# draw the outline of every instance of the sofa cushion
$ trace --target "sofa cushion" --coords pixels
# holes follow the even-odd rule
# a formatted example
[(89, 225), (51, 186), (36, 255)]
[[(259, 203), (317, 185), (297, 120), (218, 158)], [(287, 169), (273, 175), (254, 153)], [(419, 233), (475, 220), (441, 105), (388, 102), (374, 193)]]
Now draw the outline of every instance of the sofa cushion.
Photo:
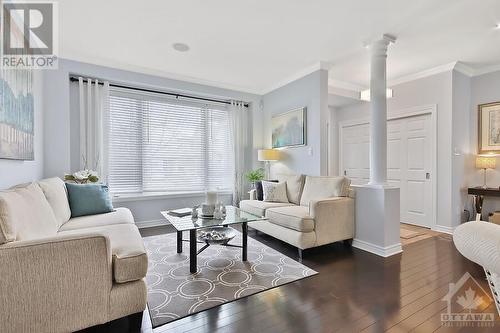
[(288, 203), (267, 202), (255, 200), (242, 200), (240, 203), (240, 207), (242, 210), (255, 215), (258, 216), (265, 216), (265, 213), (266, 209), (271, 208), (288, 206), (292, 206), (294, 204)]
[(13, 241), (34, 239), (38, 238), (54, 236), (57, 232), (57, 222), (54, 213), (41, 189), (37, 183), (31, 183), (23, 186), (17, 186), (14, 188), (0, 192), (0, 244)]
[(304, 179), (305, 179), (304, 175), (294, 175), (278, 174), (277, 177), (280, 182), (285, 182), (286, 184), (287, 194), (289, 202), (299, 205), (302, 192), (304, 184)]
[(298, 231), (305, 232), (309, 232), (314, 230), (314, 219), (309, 215), (309, 211), (308, 207), (302, 206), (295, 206), (271, 208), (266, 210), (265, 216), (268, 218), (269, 222), (278, 225), (291, 229)]
[(122, 283), (143, 279), (146, 275), (148, 264), (147, 254), (141, 236), (137, 227), (131, 224), (118, 224), (107, 226), (73, 230), (59, 232), (59, 235), (79, 235), (87, 233), (95, 233), (103, 235), (109, 239), (111, 248), (112, 255), (113, 275), (115, 282)]
[(103, 214), (90, 215), (72, 218), (67, 222), (60, 227), (59, 231), (63, 231), (96, 227), (109, 225), (124, 224), (135, 224), (134, 219), (130, 210), (126, 208), (121, 207), (115, 209), (115, 211)]
[(59, 178), (55, 177), (38, 181), (38, 184), (41, 188), (54, 213), (59, 227), (70, 219), (71, 213), (65, 183)]
[(67, 183), (66, 185), (68, 192), (69, 202), (71, 210), (71, 217), (75, 217), (113, 212), (112, 202), (109, 193), (109, 189), (107, 185), (99, 184), (75, 184)]
[(304, 187), (300, 201), (300, 205), (304, 206), (308, 206), (310, 201), (342, 196), (348, 196), (349, 190), (350, 182), (349, 178), (341, 176), (337, 177), (328, 177), (310, 176), (306, 176), (305, 181)]

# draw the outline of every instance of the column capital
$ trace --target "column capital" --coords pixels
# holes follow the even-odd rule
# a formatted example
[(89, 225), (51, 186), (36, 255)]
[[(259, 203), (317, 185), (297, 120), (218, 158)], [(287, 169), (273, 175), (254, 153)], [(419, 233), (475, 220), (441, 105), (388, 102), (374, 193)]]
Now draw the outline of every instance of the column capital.
[(395, 43), (396, 39), (394, 36), (388, 34), (384, 34), (380, 39), (374, 41), (370, 43), (370, 48), (372, 55), (386, 56), (388, 47), (391, 43)]

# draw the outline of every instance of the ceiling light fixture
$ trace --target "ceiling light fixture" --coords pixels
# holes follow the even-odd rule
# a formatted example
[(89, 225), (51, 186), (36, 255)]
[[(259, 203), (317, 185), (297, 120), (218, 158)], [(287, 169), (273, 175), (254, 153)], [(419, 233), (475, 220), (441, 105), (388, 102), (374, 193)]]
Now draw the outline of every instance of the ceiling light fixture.
[(495, 29), (500, 29), (500, 23), (497, 23)]
[(183, 43), (175, 43), (171, 46), (177, 51), (182, 52), (186, 52), (190, 50), (190, 48), (187, 44)]

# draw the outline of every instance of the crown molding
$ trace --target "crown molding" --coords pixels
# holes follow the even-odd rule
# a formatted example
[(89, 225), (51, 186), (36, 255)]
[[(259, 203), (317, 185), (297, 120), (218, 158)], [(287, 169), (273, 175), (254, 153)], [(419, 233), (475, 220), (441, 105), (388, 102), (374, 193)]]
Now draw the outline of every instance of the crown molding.
[(500, 64), (490, 66), (476, 69), (463, 63), (464, 62), (457, 61), (446, 64), (422, 71), (408, 75), (404, 76), (391, 80), (389, 80), (388, 85), (393, 86), (411, 81), (422, 78), (445, 72), (454, 70), (463, 74), (469, 77), (473, 77), (497, 71), (500, 71)]
[(314, 72), (320, 70), (328, 70), (332, 67), (330, 63), (324, 61), (320, 61), (316, 63), (301, 70), (270, 86), (266, 89), (261, 92), (261, 95), (263, 95), (273, 91), (286, 85), (301, 78)]
[(455, 70), (469, 77), (475, 76), (475, 70), (471, 67), (461, 62), (456, 62), (454, 69)]
[(486, 74), (493, 72), (500, 71), (500, 64), (496, 64), (498, 65), (494, 65), (481, 68), (474, 71), (474, 75), (472, 76), (478, 76)]
[(332, 87), (347, 90), (358, 92), (362, 91), (363, 90), (367, 88), (364, 86), (345, 81), (333, 79), (329, 79), (328, 82), (329, 87)]
[(452, 62), (447, 64), (446, 64), (418, 72), (407, 75), (394, 79), (389, 80), (388, 83), (389, 86), (393, 86), (412, 81), (430, 76), (449, 71), (453, 70), (455, 67), (457, 62)]
[(262, 95), (262, 91), (259, 89), (235, 85), (233, 84), (194, 77), (186, 75), (162, 71), (140, 66), (127, 64), (117, 61), (99, 57), (81, 57), (68, 53), (63, 57), (59, 58), (82, 63), (99, 66), (147, 75), (159, 77), (167, 79), (185, 82), (210, 87), (229, 90), (236, 92), (257, 95)]

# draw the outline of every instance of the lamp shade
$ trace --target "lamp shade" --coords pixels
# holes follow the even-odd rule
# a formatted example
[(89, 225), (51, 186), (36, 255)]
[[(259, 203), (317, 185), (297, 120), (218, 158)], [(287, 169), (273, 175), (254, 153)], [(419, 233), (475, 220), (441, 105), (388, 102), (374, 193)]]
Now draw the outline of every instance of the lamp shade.
[(258, 150), (258, 160), (261, 161), (275, 161), (279, 160), (279, 151), (274, 149), (262, 149)]
[(481, 169), (495, 169), (496, 167), (496, 157), (481, 156), (477, 156), (476, 159), (476, 168)]

